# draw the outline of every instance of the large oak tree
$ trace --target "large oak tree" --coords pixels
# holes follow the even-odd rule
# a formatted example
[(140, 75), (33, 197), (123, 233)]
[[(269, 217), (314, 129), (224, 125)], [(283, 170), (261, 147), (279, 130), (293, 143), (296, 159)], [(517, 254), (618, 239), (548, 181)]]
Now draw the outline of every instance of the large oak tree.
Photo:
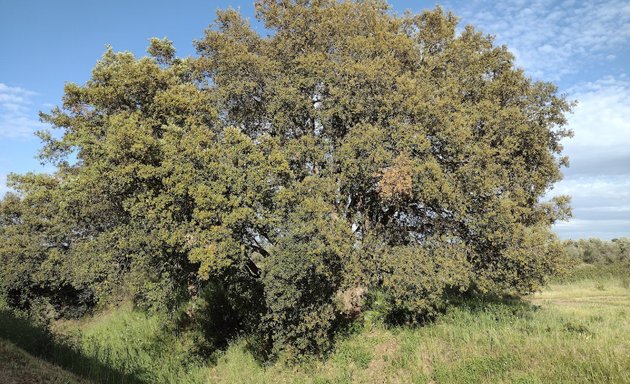
[(571, 134), (564, 127), (570, 106), (552, 84), (533, 81), (514, 65), (514, 56), (503, 46), (493, 46), (493, 39), (468, 26), (457, 34), (457, 18), (439, 8), (419, 14), (394, 15), (383, 1), (261, 1), (256, 2), (257, 16), (269, 34), (261, 37), (236, 10), (222, 11), (196, 44), (198, 57), (178, 59), (169, 41), (152, 39), (148, 59), (107, 50), (85, 85), (66, 84), (63, 106), (41, 116), (62, 134), (40, 133), (45, 143), (40, 156), (58, 166), (56, 174), (13, 176), (13, 184), (19, 195), (7, 194), (0, 207), (0, 257), (7, 268), (0, 273), (3, 293), (15, 307), (31, 308), (35, 298), (50, 297), (48, 305), (59, 308), (78, 303), (106, 302), (130, 294), (141, 305), (172, 308), (218, 287), (223, 297), (219, 325), (260, 335), (260, 349), (273, 355), (283, 350), (293, 355), (326, 351), (342, 320), (356, 315), (366, 292), (382, 292), (393, 319), (413, 322), (435, 314), (449, 296), (461, 292), (531, 292), (562, 267), (562, 251), (549, 226), (569, 213), (567, 197), (542, 202), (542, 198), (562, 175), (561, 139)]

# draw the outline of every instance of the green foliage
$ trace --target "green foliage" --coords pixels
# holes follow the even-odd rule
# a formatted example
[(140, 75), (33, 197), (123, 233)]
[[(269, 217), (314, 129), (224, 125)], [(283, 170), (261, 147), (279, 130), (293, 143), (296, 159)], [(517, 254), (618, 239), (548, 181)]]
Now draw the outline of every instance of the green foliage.
[(55, 174), (11, 176), (16, 193), (5, 196), (0, 211), (0, 259), (6, 267), (0, 274), (0, 291), (15, 308), (48, 313), (48, 317), (78, 315), (94, 305), (104, 305), (129, 297), (141, 308), (189, 312), (181, 318), (210, 341), (202, 350), (223, 345), (229, 338), (213, 338), (206, 330), (222, 326), (229, 336), (245, 333), (257, 341), (262, 357), (276, 357), (283, 351), (292, 358), (329, 351), (340, 325), (360, 314), (366, 291), (382, 291), (392, 318), (411, 323), (436, 314), (451, 296), (464, 291), (526, 293), (539, 289), (547, 277), (565, 268), (564, 252), (549, 226), (569, 214), (567, 196), (544, 203), (541, 198), (561, 176), (561, 139), (571, 134), (564, 127), (571, 106), (550, 83), (533, 82), (513, 65), (513, 55), (470, 26), (456, 34), (457, 18), (439, 8), (419, 14), (393, 15), (383, 1), (260, 1), (256, 3), (257, 16), (272, 34), (263, 38), (235, 10), (218, 11), (217, 20), (196, 43), (198, 57), (179, 59), (168, 39), (152, 39), (145, 58), (107, 50), (84, 85), (66, 84), (62, 105), (41, 117), (61, 133), (39, 132), (44, 143), (40, 158), (57, 166)]
[(576, 265), (567, 273), (560, 276), (556, 276), (552, 281), (559, 282), (571, 282), (585, 280), (592, 280), (620, 278), (624, 281), (627, 280), (630, 275), (630, 262), (617, 262), (619, 263), (605, 264), (586, 264), (584, 263)]
[(589, 264), (601, 264), (626, 263), (630, 262), (630, 238), (622, 238), (624, 237), (607, 241), (595, 238), (575, 240), (567, 240), (562, 243), (567, 253), (574, 259)]
[(390, 320), (396, 322), (412, 322), (436, 315), (438, 310), (442, 310), (445, 304), (446, 292), (453, 288), (464, 291), (467, 287), (470, 278), (469, 274), (470, 268), (466, 259), (466, 251), (462, 245), (451, 242), (447, 239), (431, 239), (425, 243), (424, 248), (405, 246), (393, 247), (385, 257), (383, 264), (388, 269), (384, 275), (383, 286), (391, 307)]
[(60, 184), (53, 176), (27, 174), (23, 176), (12, 176), (12, 183), (27, 183), (26, 197), (22, 200), (16, 195), (9, 192), (0, 203), (0, 232), (3, 242), (0, 248), (0, 257), (4, 266), (0, 272), (0, 291), (6, 302), (14, 308), (34, 313), (39, 320), (45, 322), (58, 316), (77, 317), (85, 313), (94, 303), (94, 289), (77, 277), (82, 272), (64, 260), (71, 236), (71, 227), (64, 223), (59, 213), (62, 208), (56, 205), (54, 189)]
[(269, 312), (265, 318), (263, 326), (267, 334), (272, 335), (273, 353), (286, 349), (288, 356), (299, 356), (329, 350), (338, 316), (338, 309), (335, 302), (335, 295), (343, 284), (344, 270), (351, 262), (352, 250), (352, 234), (344, 221), (336, 217), (333, 207), (316, 198), (306, 198), (290, 215), (285, 225), (287, 235), (279, 239), (268, 261), (268, 265), (263, 276), (266, 304)]

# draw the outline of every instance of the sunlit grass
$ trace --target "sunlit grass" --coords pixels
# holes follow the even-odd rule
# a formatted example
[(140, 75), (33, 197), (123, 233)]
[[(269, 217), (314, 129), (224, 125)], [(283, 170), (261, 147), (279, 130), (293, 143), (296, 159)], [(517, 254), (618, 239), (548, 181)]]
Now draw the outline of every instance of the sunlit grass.
[[(190, 352), (190, 343), (184, 338), (165, 329), (166, 319), (160, 316), (150, 316), (125, 306), (79, 321), (57, 322), (53, 328), (55, 333), (64, 337), (85, 359), (86, 364), (96, 364), (95, 369), (85, 368), (77, 372), (101, 382), (194, 383), (520, 383), (630, 383), (630, 288), (624, 279), (627, 274), (622, 271), (614, 274), (605, 273), (583, 274), (580, 279), (568, 279), (552, 283), (541, 292), (518, 300), (474, 299), (454, 305), (434, 322), (418, 328), (387, 327), (370, 317), (351, 335), (340, 338), (335, 350), (325, 360), (313, 360), (300, 366), (287, 366), (281, 362), (265, 365), (255, 359), (248, 349), (244, 340), (236, 341), (225, 351), (217, 353), (210, 359), (202, 360)], [(52, 353), (66, 353), (65, 349), (53, 349)], [(53, 356), (52, 361), (66, 361)]]
[(195, 383), (203, 381), (203, 363), (200, 358), (188, 352), (186, 342), (163, 329), (167, 321), (163, 316), (149, 315), (132, 309), (129, 304), (85, 320), (58, 322), (54, 328), (55, 332), (62, 335), (84, 355), (106, 364), (116, 370), (135, 377), (139, 382), (154, 383)]
[(414, 329), (398, 328), (375, 328), (361, 332), (339, 343), (337, 349), (329, 358), (306, 367), (288, 369), (277, 364), (263, 369), (248, 354), (242, 345), (233, 345), (209, 370), (208, 383), (468, 383), (630, 383), (630, 292), (618, 277), (601, 280), (586, 280), (563, 284), (553, 284), (543, 291), (520, 302), (475, 302), (453, 307), (433, 324)]

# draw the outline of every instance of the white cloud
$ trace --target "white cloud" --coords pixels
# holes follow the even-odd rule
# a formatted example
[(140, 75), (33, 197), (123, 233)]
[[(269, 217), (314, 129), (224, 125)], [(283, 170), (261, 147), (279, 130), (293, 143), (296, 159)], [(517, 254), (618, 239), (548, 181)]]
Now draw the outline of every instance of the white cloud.
[(572, 195), (574, 200), (581, 200), (580, 208), (591, 208), (596, 207), (610, 209), (610, 207), (616, 207), (619, 209), (625, 209), (630, 211), (630, 179), (625, 175), (617, 175), (613, 176), (592, 176), (569, 178), (557, 184), (553, 191), (557, 194), (568, 194)]
[(570, 98), (578, 100), (578, 105), (574, 108), (574, 113), (568, 116), (569, 126), (575, 133), (574, 137), (563, 142), (565, 147), (565, 154), (569, 156), (571, 161), (571, 166), (566, 172), (567, 176), (584, 175), (616, 175), (625, 174), (630, 179), (630, 82), (624, 76), (616, 78), (612, 77), (606, 77), (598, 81), (585, 83), (574, 86), (570, 91)]
[(609, 76), (594, 82), (575, 85), (570, 91), (571, 97), (577, 99), (579, 104), (575, 109), (573, 114), (569, 116), (570, 127), (577, 133), (568, 145), (595, 147), (606, 147), (626, 145), (630, 144), (630, 82), (623, 76), (619, 78)]
[(566, 179), (557, 184), (551, 195), (560, 194), (571, 194), (574, 218), (568, 222), (556, 224), (555, 228), (561, 237), (569, 237), (574, 238), (595, 236), (605, 238), (612, 238), (622, 236), (630, 236), (630, 82), (623, 76), (615, 78), (608, 76), (597, 81), (579, 84), (571, 88), (570, 97), (578, 100), (578, 105), (569, 117), (569, 127), (575, 131), (575, 138), (565, 140), (565, 153), (570, 157), (571, 167), (565, 171)]
[(554, 225), (554, 230), (561, 238), (565, 239), (570, 238), (575, 239), (596, 237), (606, 239), (610, 239), (622, 237), (630, 237), (630, 230), (628, 230), (630, 224), (630, 220), (612, 220), (608, 219), (595, 221), (591, 220), (574, 219), (569, 222), (565, 222)]
[(564, 238), (596, 237), (611, 238), (623, 236), (630, 237), (630, 179), (626, 173), (621, 175), (607, 175), (597, 176), (591, 175), (568, 178), (557, 184), (551, 195), (567, 194), (572, 196), (573, 217), (570, 221), (556, 224), (554, 228), (559, 235)]
[(0, 138), (32, 138), (35, 131), (41, 129), (44, 125), (37, 119), (37, 111), (33, 109), (33, 102), (32, 100), (36, 93), (19, 87), (12, 87), (0, 82)]
[(625, 0), (581, 1), (566, 0), (562, 1), (542, 0), (524, 1), (516, 0), (497, 2), (489, 11), (487, 2), (476, 0), (462, 5), (456, 4), (457, 13), (462, 17), (464, 22), (473, 24), (484, 32), (496, 35), (498, 43), (506, 43), (517, 59), (517, 64), (526, 69), (529, 75), (547, 80), (558, 80), (566, 75), (576, 73), (585, 65), (592, 65), (593, 60), (612, 60), (614, 51), (626, 45), (630, 39), (630, 2)]

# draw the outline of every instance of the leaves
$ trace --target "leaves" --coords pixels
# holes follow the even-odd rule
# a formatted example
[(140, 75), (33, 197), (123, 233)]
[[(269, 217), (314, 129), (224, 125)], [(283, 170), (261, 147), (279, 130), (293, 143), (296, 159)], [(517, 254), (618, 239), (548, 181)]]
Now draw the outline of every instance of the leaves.
[(5, 197), (0, 215), (0, 258), (8, 267), (2, 278), (2, 294), (15, 296), (14, 304), (26, 307), (39, 294), (70, 305), (86, 291), (102, 303), (130, 295), (140, 306), (170, 310), (198, 297), (209, 285), (217, 284), (231, 307), (239, 310), (229, 327), (259, 334), (264, 355), (321, 353), (329, 349), (344, 315), (335, 298), (340, 291), (381, 290), (400, 320), (413, 322), (436, 313), (450, 295), (465, 290), (527, 292), (537, 289), (549, 275), (563, 268), (563, 251), (548, 227), (570, 213), (567, 197), (545, 202), (540, 199), (561, 176), (561, 139), (572, 134), (563, 127), (571, 107), (552, 84), (532, 81), (513, 65), (513, 54), (470, 26), (457, 33), (457, 17), (438, 8), (418, 14), (393, 15), (384, 1), (258, 1), (257, 16), (271, 33), (261, 37), (236, 10), (219, 11), (215, 22), (195, 44), (199, 57), (180, 59), (168, 39), (152, 39), (145, 59), (107, 49), (86, 85), (66, 84), (62, 106), (41, 117), (61, 133), (39, 132), (44, 144), (40, 157), (58, 167), (53, 175), (12, 176), (19, 194)]

